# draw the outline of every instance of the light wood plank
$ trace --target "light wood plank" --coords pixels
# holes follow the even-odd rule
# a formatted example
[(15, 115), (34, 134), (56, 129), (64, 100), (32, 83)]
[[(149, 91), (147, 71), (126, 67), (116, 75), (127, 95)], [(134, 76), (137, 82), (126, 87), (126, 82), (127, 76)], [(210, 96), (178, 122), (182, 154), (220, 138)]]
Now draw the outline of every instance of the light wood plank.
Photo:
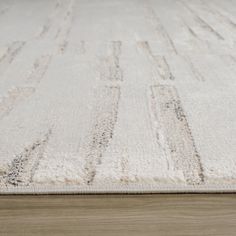
[(234, 236), (236, 231), (236, 194), (194, 194), (159, 194), (153, 195), (75, 195), (27, 196), (0, 196), (0, 235), (96, 235), (130, 235), (128, 236), (136, 235), (173, 235), (177, 236), (206, 235), (223, 236), (221, 235)]

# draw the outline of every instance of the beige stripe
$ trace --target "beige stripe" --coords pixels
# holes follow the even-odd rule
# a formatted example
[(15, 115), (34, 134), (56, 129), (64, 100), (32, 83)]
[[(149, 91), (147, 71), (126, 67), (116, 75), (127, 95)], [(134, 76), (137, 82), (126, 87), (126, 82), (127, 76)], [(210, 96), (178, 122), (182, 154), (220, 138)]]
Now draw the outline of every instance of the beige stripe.
[(157, 137), (159, 136), (158, 132), (160, 131), (164, 134), (164, 138), (170, 150), (170, 155), (174, 162), (175, 168), (182, 171), (186, 179), (187, 183), (192, 185), (201, 184), (204, 180), (203, 172), (201, 163), (199, 155), (196, 149), (192, 135), (185, 115), (182, 107), (181, 102), (176, 89), (172, 86), (166, 85), (160, 85), (156, 86), (152, 86), (151, 88), (153, 108), (154, 109), (155, 117), (159, 125), (159, 131), (157, 128)]
[(9, 169), (4, 177), (5, 181), (7, 185), (21, 186), (25, 186), (31, 184), (34, 173), (38, 166), (39, 162), (39, 161), (43, 156), (44, 151), (47, 144), (51, 135), (51, 129), (49, 129), (49, 131), (45, 134), (43, 138), (41, 139), (36, 140), (33, 144), (23, 149), (22, 153), (21, 153), (16, 156), (12, 162)]
[(192, 13), (195, 18), (195, 21), (204, 29), (213, 35), (218, 39), (220, 40), (224, 40), (224, 37), (220, 34), (211, 26), (196, 13), (190, 6), (183, 1), (180, 1), (180, 3), (182, 3), (188, 11)]
[(112, 41), (110, 45), (109, 46), (109, 54), (104, 57), (100, 62), (100, 77), (102, 80), (113, 81), (122, 81), (123, 79), (123, 72), (120, 66), (120, 58), (122, 46), (122, 42), (120, 41)]
[(24, 47), (25, 43), (26, 42), (19, 41), (15, 41), (17, 42), (14, 42), (10, 45), (7, 48), (6, 52), (4, 53), (0, 59), (0, 73), (4, 71), (5, 71), (6, 67), (10, 65), (18, 54), (19, 54), (23, 47)]
[(165, 43), (168, 49), (169, 49), (175, 53), (177, 56), (178, 52), (172, 39), (162, 24), (159, 18), (155, 12), (154, 8), (151, 6), (150, 1), (145, 1), (145, 5), (148, 16), (152, 23), (155, 27), (155, 31), (157, 32), (159, 38), (157, 39), (159, 40), (163, 40)]
[(85, 182), (88, 184), (92, 183), (96, 174), (96, 166), (100, 164), (102, 160), (102, 156), (108, 145), (110, 140), (112, 139), (114, 130), (115, 124), (117, 120), (118, 106), (120, 95), (120, 88), (117, 86), (110, 87), (106, 87), (102, 88), (100, 92), (100, 96), (98, 99), (95, 110), (95, 120), (90, 137), (90, 140), (88, 144), (88, 149), (86, 157), (86, 167), (85, 165), (86, 178)]
[(138, 49), (140, 49), (149, 60), (154, 67), (155, 69), (162, 79), (166, 80), (167, 79), (173, 80), (175, 79), (170, 69), (170, 67), (165, 57), (166, 56), (154, 55), (148, 42), (146, 41), (140, 41), (137, 43)]
[(26, 82), (37, 83), (35, 84), (39, 83), (47, 71), (50, 64), (51, 63), (52, 55), (43, 55), (41, 56), (35, 60), (33, 68), (30, 74), (27, 79), (28, 81)]

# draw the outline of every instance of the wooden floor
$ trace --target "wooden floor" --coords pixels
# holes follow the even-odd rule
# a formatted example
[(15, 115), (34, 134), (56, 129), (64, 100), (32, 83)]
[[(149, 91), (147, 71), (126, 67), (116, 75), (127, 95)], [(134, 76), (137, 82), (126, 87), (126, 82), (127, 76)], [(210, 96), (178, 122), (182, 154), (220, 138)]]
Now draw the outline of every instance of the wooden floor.
[(178, 236), (205, 235), (224, 236), (236, 236), (236, 195), (232, 194), (181, 194), (177, 195), (173, 194), (157, 194), (155, 195), (81, 195), (23, 196), (0, 196), (0, 235), (82, 235), (104, 235), (127, 235), (131, 236), (144, 235), (166, 236), (173, 235)]

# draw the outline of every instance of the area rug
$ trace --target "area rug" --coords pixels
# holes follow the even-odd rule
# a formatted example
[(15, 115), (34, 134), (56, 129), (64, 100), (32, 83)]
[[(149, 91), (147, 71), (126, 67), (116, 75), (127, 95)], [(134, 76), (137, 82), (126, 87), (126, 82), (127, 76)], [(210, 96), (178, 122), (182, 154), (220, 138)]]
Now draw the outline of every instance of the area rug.
[(235, 11), (236, 3), (232, 1), (215, 1), (204, 4), (200, 1), (111, 0), (97, 1), (72, 0), (62, 1), (1, 1), (0, 6), (0, 165), (0, 194), (51, 193), (150, 193), (173, 192), (235, 192), (236, 186), (236, 16)]

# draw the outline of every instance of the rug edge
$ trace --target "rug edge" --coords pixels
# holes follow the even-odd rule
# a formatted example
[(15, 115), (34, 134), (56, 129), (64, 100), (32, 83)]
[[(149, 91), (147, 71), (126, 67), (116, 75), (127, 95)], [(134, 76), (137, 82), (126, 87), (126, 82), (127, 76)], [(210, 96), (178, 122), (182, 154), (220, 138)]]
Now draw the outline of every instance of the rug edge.
[(201, 185), (193, 186), (185, 186), (181, 185), (171, 186), (151, 186), (133, 185), (131, 186), (105, 186), (99, 187), (85, 186), (81, 187), (75, 186), (62, 186), (54, 187), (50, 186), (46, 187), (16, 187), (4, 188), (0, 189), (0, 195), (8, 195), (14, 194), (33, 195), (56, 194), (116, 194), (136, 194), (173, 193), (236, 193), (236, 185), (209, 185), (199, 186)]

